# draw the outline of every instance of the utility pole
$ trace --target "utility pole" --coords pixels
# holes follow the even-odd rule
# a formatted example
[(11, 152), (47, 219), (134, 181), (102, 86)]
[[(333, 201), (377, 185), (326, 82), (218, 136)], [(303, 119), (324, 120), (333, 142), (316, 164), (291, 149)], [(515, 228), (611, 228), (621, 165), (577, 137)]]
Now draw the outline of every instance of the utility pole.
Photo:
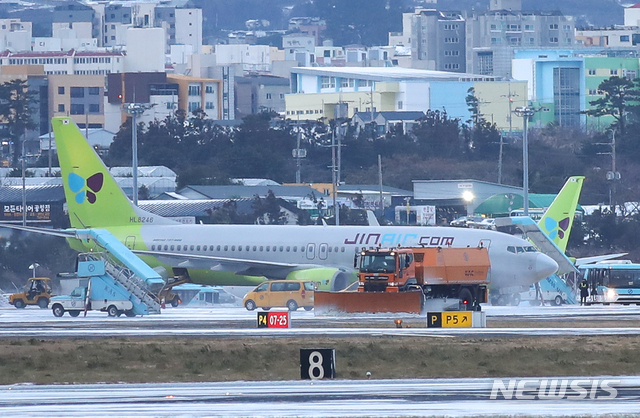
[(596, 145), (605, 145), (611, 147), (611, 152), (599, 153), (597, 154), (602, 155), (610, 155), (612, 159), (612, 170), (606, 173), (606, 179), (611, 182), (609, 188), (609, 208), (615, 213), (614, 203), (614, 199), (616, 190), (616, 181), (620, 180), (621, 177), (619, 172), (616, 169), (616, 129), (613, 129), (611, 142), (605, 143), (596, 143)]
[[(512, 121), (512, 116), (514, 112), (512, 108), (513, 104), (513, 98), (519, 96), (516, 94), (511, 92), (510, 83), (508, 85), (508, 95), (503, 95), (500, 97), (507, 97), (509, 106), (509, 113), (508, 117), (509, 127), (509, 132), (508, 137), (511, 138), (512, 136), (512, 128), (513, 130)], [(499, 160), (498, 165), (498, 184), (502, 184), (502, 164), (503, 148), (504, 142), (502, 133), (500, 136)]]
[(23, 133), (22, 146), (22, 226), (26, 226), (27, 213), (26, 202), (26, 159), (25, 150), (26, 134)]
[(383, 188), (382, 171), (381, 156), (382, 155), (378, 154), (378, 164), (379, 186), (379, 192), (380, 206), (381, 216), (384, 216), (384, 207)]
[(501, 134), (500, 132), (499, 152), (498, 171), (498, 184), (502, 184), (502, 168), (503, 160), (502, 162), (503, 150), (503, 145), (504, 145), (502, 132)]
[(331, 166), (332, 174), (332, 197), (334, 210), (335, 224), (336, 226), (340, 225), (339, 222), (339, 209), (337, 206), (337, 181), (336, 158), (335, 135), (335, 130), (332, 130), (332, 141), (331, 145), (332, 153), (332, 168)]
[(300, 123), (299, 116), (298, 114), (297, 127), (297, 142), (295, 154), (296, 158), (296, 183), (299, 184), (301, 183), (301, 171), (300, 148), (301, 138)]
[(535, 109), (528, 107), (517, 107), (513, 112), (518, 116), (523, 117), (523, 189), (523, 204), (524, 216), (529, 216), (529, 185), (528, 162), (528, 119), (535, 114)]
[(136, 207), (138, 204), (138, 165), (137, 123), (137, 117), (142, 115), (147, 109), (151, 108), (151, 104), (139, 103), (128, 103), (123, 106), (123, 110), (129, 115), (132, 116), (132, 162), (133, 190), (132, 195), (133, 199), (133, 203)]

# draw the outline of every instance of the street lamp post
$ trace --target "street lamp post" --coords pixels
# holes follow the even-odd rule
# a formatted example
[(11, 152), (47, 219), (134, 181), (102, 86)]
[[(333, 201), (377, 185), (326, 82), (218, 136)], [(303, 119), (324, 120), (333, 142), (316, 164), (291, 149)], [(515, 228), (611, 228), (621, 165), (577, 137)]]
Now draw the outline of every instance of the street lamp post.
[(132, 191), (133, 199), (133, 203), (136, 207), (138, 204), (138, 168), (137, 145), (137, 116), (141, 115), (152, 106), (150, 104), (140, 103), (128, 103), (123, 105), (123, 109), (128, 115), (132, 116), (132, 157), (133, 193)]
[(518, 116), (523, 117), (523, 201), (524, 199), (523, 206), (524, 216), (529, 216), (529, 187), (528, 158), (528, 119), (535, 114), (535, 109), (528, 107), (517, 107), (513, 112)]
[(34, 263), (29, 266), (30, 271), (31, 269), (32, 271), (32, 277), (35, 278), (36, 276), (36, 270), (40, 265), (38, 263)]

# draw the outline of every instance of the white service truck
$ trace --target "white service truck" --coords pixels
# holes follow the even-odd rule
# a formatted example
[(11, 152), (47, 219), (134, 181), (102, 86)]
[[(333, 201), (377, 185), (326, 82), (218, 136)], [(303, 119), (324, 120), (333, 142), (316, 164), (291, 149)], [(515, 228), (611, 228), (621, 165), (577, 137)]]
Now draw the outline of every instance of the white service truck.
[[(132, 300), (108, 297), (97, 298), (93, 295), (87, 296), (88, 287), (76, 287), (70, 295), (62, 296), (56, 296), (51, 298), (53, 316), (62, 317), (66, 311), (73, 317), (78, 317), (82, 311), (89, 310), (97, 310), (105, 312), (110, 316), (114, 317), (119, 316), (124, 313), (127, 316), (135, 316), (133, 309), (133, 305)], [(91, 278), (94, 281), (93, 286), (99, 286), (95, 282), (95, 278)]]

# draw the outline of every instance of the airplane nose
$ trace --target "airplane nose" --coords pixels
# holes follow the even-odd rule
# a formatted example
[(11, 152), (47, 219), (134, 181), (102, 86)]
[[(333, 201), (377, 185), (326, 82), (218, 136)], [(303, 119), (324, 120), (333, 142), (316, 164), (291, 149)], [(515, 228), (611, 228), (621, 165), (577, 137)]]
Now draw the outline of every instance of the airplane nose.
[(535, 262), (535, 271), (537, 276), (541, 279), (545, 278), (553, 274), (558, 270), (558, 263), (548, 256), (541, 253), (537, 255)]

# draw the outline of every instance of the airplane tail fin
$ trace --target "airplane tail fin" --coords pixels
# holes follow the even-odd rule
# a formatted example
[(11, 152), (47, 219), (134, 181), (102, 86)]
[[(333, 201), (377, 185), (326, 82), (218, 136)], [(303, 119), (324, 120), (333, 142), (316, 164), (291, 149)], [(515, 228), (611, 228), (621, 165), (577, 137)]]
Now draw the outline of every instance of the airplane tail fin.
[(540, 227), (557, 246), (562, 252), (566, 251), (569, 236), (572, 226), (576, 209), (582, 186), (585, 177), (581, 176), (572, 176), (567, 181), (548, 209), (538, 223)]
[(174, 221), (146, 212), (134, 206), (116, 182), (102, 161), (89, 144), (71, 118), (67, 117), (53, 117), (52, 123), (63, 182), (65, 197), (67, 202), (71, 226), (75, 228), (106, 228), (114, 226), (140, 225), (148, 223), (159, 224), (173, 224)]

